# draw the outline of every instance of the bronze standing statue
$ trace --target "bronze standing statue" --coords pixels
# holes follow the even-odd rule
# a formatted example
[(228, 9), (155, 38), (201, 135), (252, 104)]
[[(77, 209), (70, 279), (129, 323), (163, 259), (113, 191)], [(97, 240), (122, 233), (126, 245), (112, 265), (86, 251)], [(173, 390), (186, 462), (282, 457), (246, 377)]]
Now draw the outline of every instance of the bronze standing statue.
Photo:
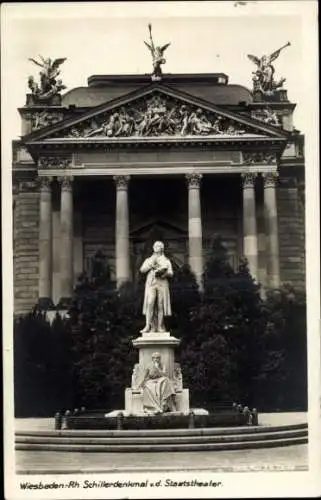
[(281, 50), (291, 45), (289, 41), (288, 43), (283, 46), (279, 49), (273, 52), (269, 55), (264, 55), (260, 58), (254, 55), (248, 54), (248, 58), (255, 64), (257, 65), (257, 70), (253, 74), (253, 78), (254, 90), (258, 90), (264, 93), (273, 93), (277, 89), (282, 87), (285, 81), (285, 78), (281, 78), (278, 82), (274, 79), (275, 69), (271, 63), (279, 57)]
[(153, 64), (153, 68), (152, 79), (156, 80), (160, 80), (162, 76), (162, 72), (161, 65), (165, 64), (166, 60), (164, 57), (164, 53), (170, 44), (169, 42), (163, 46), (155, 46), (152, 36), (152, 26), (150, 23), (148, 26), (149, 29), (150, 43), (144, 42), (150, 51), (152, 55)]

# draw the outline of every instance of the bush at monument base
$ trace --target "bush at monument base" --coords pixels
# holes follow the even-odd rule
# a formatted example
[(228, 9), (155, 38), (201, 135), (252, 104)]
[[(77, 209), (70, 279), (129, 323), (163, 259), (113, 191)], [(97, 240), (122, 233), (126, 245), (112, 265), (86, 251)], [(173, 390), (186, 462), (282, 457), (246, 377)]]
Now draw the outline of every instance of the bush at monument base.
[[(216, 241), (213, 248), (213, 256), (205, 270), (203, 295), (198, 293), (195, 279), (187, 266), (176, 271), (171, 285), (173, 315), (167, 325), (173, 335), (182, 339), (177, 355), (183, 371), (184, 385), (189, 388), (192, 407), (213, 408), (218, 401), (239, 401), (260, 411), (291, 410), (306, 410), (307, 398), (305, 298), (288, 287), (269, 293), (265, 301), (261, 300), (258, 286), (254, 283), (244, 264), (235, 272), (229, 264), (224, 248)], [(83, 279), (75, 289), (69, 320), (57, 318), (51, 325), (36, 311), (15, 322), (14, 340), (15, 346), (15, 412), (17, 416), (52, 416), (55, 412), (83, 406), (89, 409), (103, 408), (107, 411), (124, 407), (124, 388), (130, 384), (131, 374), (137, 355), (132, 346), (132, 339), (136, 337), (144, 322), (141, 312), (142, 300), (141, 283), (126, 286), (118, 293), (112, 287), (107, 273), (98, 268), (92, 280)]]

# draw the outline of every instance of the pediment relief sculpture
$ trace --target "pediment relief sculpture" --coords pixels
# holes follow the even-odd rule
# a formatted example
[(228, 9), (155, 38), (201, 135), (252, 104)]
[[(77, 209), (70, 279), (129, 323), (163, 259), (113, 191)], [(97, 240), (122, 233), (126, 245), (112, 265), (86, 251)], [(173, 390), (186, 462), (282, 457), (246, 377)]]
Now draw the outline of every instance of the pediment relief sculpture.
[(217, 113), (209, 111), (188, 103), (158, 95), (154, 95), (146, 99), (117, 108), (112, 111), (90, 119), (68, 130), (67, 137), (108, 137), (112, 138), (123, 137), (187, 136), (200, 136), (262, 134), (262, 132)]

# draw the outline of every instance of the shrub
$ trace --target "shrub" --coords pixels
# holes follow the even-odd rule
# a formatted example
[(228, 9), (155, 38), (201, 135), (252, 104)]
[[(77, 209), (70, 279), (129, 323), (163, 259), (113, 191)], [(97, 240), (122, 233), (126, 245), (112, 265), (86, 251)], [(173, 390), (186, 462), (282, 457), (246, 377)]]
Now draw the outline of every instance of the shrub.
[[(220, 241), (216, 240), (204, 273), (204, 291), (199, 293), (195, 277), (188, 266), (184, 266), (175, 273), (171, 286), (173, 316), (168, 323), (172, 334), (182, 339), (177, 355), (182, 367), (185, 387), (189, 387), (192, 407), (202, 406), (210, 410), (220, 401), (235, 401), (264, 410), (307, 409), (307, 365), (305, 296), (288, 286), (269, 292), (266, 300), (262, 302), (259, 286), (252, 278), (244, 261), (236, 271), (230, 266), (226, 252)], [(68, 319), (57, 316), (51, 326), (41, 311), (34, 311), (14, 323), (15, 410), (17, 415), (24, 416), (53, 414), (58, 410), (77, 407), (114, 409), (124, 407), (124, 390), (130, 383), (132, 370), (138, 354), (131, 344), (143, 325), (142, 308), (144, 285), (142, 279), (135, 285), (125, 285), (118, 291), (110, 280), (109, 267), (99, 258), (90, 279), (83, 275), (75, 288)]]

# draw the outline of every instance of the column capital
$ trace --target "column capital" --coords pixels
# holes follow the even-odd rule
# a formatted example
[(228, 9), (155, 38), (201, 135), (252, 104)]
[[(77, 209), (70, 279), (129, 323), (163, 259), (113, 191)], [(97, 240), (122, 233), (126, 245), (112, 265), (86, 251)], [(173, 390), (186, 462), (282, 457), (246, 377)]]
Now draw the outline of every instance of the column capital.
[(264, 188), (266, 188), (275, 187), (278, 177), (278, 173), (276, 172), (270, 172), (266, 173), (263, 173), (262, 175), (264, 184)]
[(46, 176), (44, 177), (40, 176), (42, 177), (38, 177), (38, 181), (40, 188), (41, 191), (44, 192), (50, 192), (51, 190), (51, 183), (53, 179), (51, 176)]
[(186, 178), (189, 190), (190, 189), (195, 189), (195, 188), (199, 189), (201, 184), (202, 174), (196, 173), (192, 173), (190, 174), (186, 174)]
[(243, 189), (250, 188), (254, 188), (255, 184), (256, 176), (257, 178), (257, 173), (253, 172), (247, 172), (249, 173), (245, 173), (241, 174), (242, 181), (243, 185)]
[(74, 179), (73, 176), (60, 176), (56, 178), (61, 185), (61, 190), (70, 191), (72, 190), (72, 183)]
[(117, 176), (113, 176), (113, 180), (115, 181), (117, 191), (118, 190), (127, 190), (130, 178), (130, 176), (128, 175), (121, 175)]

